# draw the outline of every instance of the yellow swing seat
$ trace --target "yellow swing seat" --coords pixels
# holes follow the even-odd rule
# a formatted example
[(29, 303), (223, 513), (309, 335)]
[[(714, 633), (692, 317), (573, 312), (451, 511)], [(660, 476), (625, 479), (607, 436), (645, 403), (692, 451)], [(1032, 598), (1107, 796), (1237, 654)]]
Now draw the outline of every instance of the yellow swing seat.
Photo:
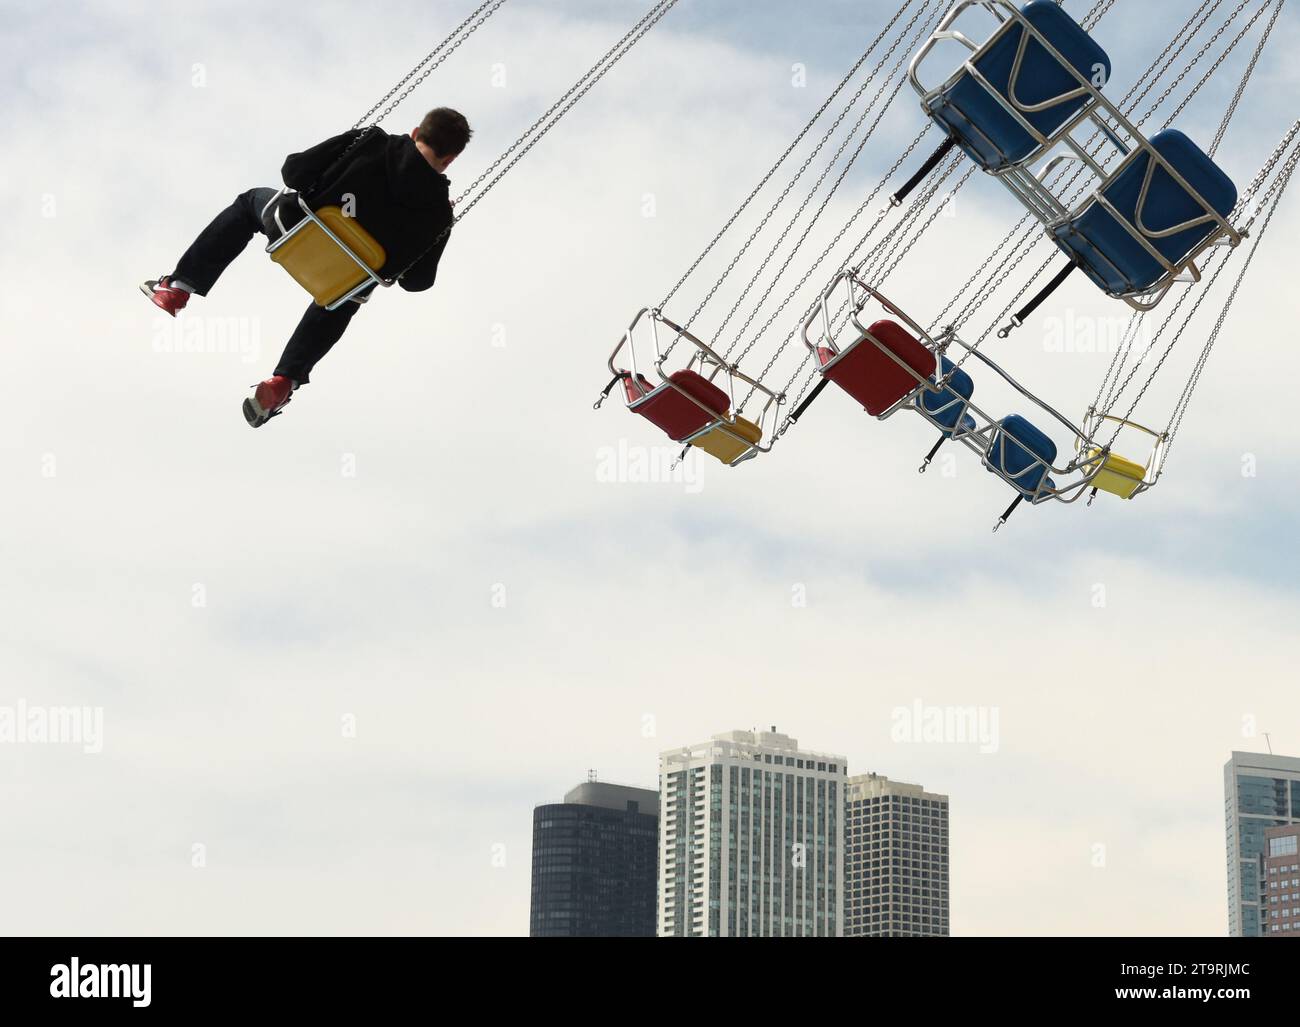
[[(308, 220), (299, 226), (270, 252), (271, 259), (285, 269), (313, 298), (319, 306), (329, 306), (367, 280), (370, 276), (314, 222)], [(316, 211), (317, 218), (371, 270), (377, 272), (387, 260), (384, 248), (353, 218), (346, 216), (338, 206), (328, 206)]]
[(743, 417), (737, 416), (734, 423), (722, 423), (690, 441), (690, 445), (697, 447), (727, 465), (731, 465), (750, 452), (762, 440), (763, 432), (759, 426)]
[(1101, 448), (1094, 448), (1089, 451), (1083, 467), (1089, 471), (1100, 462), (1100, 468), (1089, 484), (1096, 489), (1110, 493), (1124, 499), (1130, 499), (1145, 480), (1146, 467), (1113, 452), (1101, 457)]

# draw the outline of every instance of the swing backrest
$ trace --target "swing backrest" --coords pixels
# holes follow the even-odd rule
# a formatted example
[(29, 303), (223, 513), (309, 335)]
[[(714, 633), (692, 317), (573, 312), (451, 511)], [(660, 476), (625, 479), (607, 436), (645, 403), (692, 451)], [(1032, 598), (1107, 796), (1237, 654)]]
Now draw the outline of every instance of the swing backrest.
[[(974, 383), (970, 376), (963, 370), (955, 366), (944, 356), (940, 361), (939, 376), (952, 375), (945, 387), (937, 390), (923, 389), (918, 393), (917, 402), (930, 418), (943, 428), (946, 436), (951, 437), (960, 422), (963, 430), (970, 431), (975, 427), (975, 419), (965, 412), (966, 406), (973, 394)], [(936, 377), (932, 374), (929, 379), (931, 384), (936, 383)]]
[[(895, 321), (883, 319), (872, 324), (864, 335), (832, 366), (824, 372), (825, 376), (845, 390), (873, 416), (879, 416), (918, 387), (921, 381), (934, 374), (936, 363), (933, 353)], [(824, 367), (837, 355), (828, 347), (817, 347), (818, 362)]]
[[(368, 276), (316, 223), (308, 221), (271, 252), (271, 259), (282, 266), (313, 298), (318, 305), (328, 306), (367, 280)], [(338, 206), (327, 206), (316, 212), (317, 217), (373, 271), (378, 271), (386, 261), (385, 249), (353, 218), (345, 216)]]
[[(1021, 110), (1021, 106), (1037, 105), (1080, 89), (1080, 81), (1032, 36), (1026, 43), (1022, 63), (1013, 81), (1012, 74), (1026, 30), (1019, 21), (1012, 20), (970, 58), (970, 63), (988, 83), (1006, 101), (1040, 134), (1049, 138), (1090, 101), (1086, 94), (1071, 97), (1036, 111)], [(1031, 159), (1042, 145), (968, 70), (931, 102), (931, 114), (984, 170), (993, 171)], [(1108, 55), (1069, 14), (1051, 0), (1035, 0), (1021, 8), (1022, 17), (1039, 32), (1084, 79), (1098, 88), (1109, 78), (1111, 66)]]
[[(1049, 465), (1057, 458), (1057, 448), (1053, 441), (1021, 415), (1009, 415), (998, 422), (986, 459), (989, 470), (1005, 477), (1014, 487), (1031, 497), (1043, 482)], [(1049, 489), (1055, 487), (1048, 477), (1045, 483)]]
[[(1057, 227), (1053, 233), (1060, 247), (1079, 262), (1098, 285), (1112, 294), (1138, 293), (1153, 288), (1168, 272), (1101, 203), (1094, 201), (1076, 218)], [(1207, 214), (1205, 208), (1159, 164), (1154, 169), (1144, 202), (1138, 207), (1151, 158), (1147, 152), (1139, 150), (1099, 192), (1137, 231), (1158, 232)], [(1236, 204), (1237, 190), (1231, 179), (1188, 136), (1171, 128), (1151, 137), (1150, 144), (1220, 216), (1227, 218)], [(1216, 222), (1210, 219), (1165, 237), (1143, 234), (1147, 241), (1176, 268), (1220, 229)]]
[[(730, 400), (724, 391), (695, 371), (682, 369), (668, 376), (673, 385), (665, 383), (654, 386), (643, 375), (629, 376), (623, 380), (629, 407), (658, 426), (674, 441), (681, 441), (699, 431), (715, 420), (725, 417), (730, 405)], [(702, 409), (692, 398), (709, 409)]]

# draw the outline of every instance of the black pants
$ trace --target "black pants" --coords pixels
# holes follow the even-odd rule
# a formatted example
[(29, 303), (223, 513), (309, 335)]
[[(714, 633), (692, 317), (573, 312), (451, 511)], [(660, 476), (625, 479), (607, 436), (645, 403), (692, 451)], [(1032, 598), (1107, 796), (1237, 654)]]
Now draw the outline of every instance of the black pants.
[[(198, 295), (205, 296), (228, 266), (246, 247), (256, 233), (267, 234), (260, 213), (276, 192), (268, 188), (255, 188), (241, 194), (207, 226), (182, 257), (172, 277), (192, 287)], [(307, 383), (312, 369), (342, 336), (360, 304), (348, 301), (332, 312), (314, 303), (309, 306), (287, 344), (275, 372), (302, 384)]]

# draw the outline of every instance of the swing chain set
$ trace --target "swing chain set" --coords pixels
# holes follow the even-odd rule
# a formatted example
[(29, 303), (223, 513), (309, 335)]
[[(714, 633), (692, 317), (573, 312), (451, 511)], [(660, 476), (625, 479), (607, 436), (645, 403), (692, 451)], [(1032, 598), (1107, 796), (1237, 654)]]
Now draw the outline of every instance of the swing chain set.
[[(1086, 34), (1112, 9), (1116, 0), (1098, 0), (1079, 23), (1041, 3), (1019, 9), (1009, 0), (958, 0), (929, 35), (897, 85), (910, 78), (931, 118), (865, 202), (858, 207), (764, 323), (749, 333), (893, 99), (889, 75), (758, 264), (713, 335), (722, 334), (754, 291), (762, 295), (722, 354), (690, 330), (869, 86), (930, 5), (914, 10), (893, 44), (725, 267), (683, 327), (661, 313), (729, 232), (914, 1), (908, 0), (668, 293), (663, 305), (640, 313), (672, 335), (667, 349), (657, 349), (657, 387), (609, 360), (612, 379), (594, 405), (598, 408), (619, 381), (627, 383), (629, 408), (668, 428), (644, 409), (657, 396), (675, 395), (682, 405), (714, 416), (709, 428), (740, 418), (755, 390), (773, 397), (764, 408), (788, 408), (767, 445), (751, 445), (744, 459), (771, 449), (830, 382), (838, 384), (880, 420), (910, 408), (942, 431), (921, 470), (947, 440), (976, 451), (984, 466), (1014, 487), (1018, 497), (997, 524), (999, 528), (1020, 503), (1075, 502), (1089, 491), (1088, 506), (1100, 489), (1130, 500), (1154, 486), (1251, 260), (1300, 155), (1292, 152), (1260, 200), (1268, 210), (1166, 427), (1149, 428), (1132, 417), (1155, 377), (1253, 225), (1258, 212), (1241, 219), (1289, 146), (1288, 134), (1242, 198), (1213, 160), (1286, 0), (1266, 0), (1244, 20), (1250, 0), (1240, 0), (1171, 80), (1166, 77), (1208, 26), (1223, 0), (1203, 0), (1120, 101), (1113, 105), (1085, 71), (1095, 53), (1109, 73), (1110, 60)], [(928, 101), (966, 73), (1032, 146), (1009, 139), (1005, 167), (983, 167), (1020, 198), (1026, 211), (925, 329), (881, 293), (881, 288), (984, 162), (978, 158), (940, 195), (961, 161), (954, 133), (893, 196), (840, 265), (840, 269), (756, 376), (748, 379), (740, 367), (936, 122)], [(962, 328), (1047, 236), (1072, 258), (1011, 320), (1020, 325), (1076, 267), (1084, 267), (1096, 285), (1134, 308), (1120, 349), (1078, 425), (1023, 386), (979, 348), (1018, 304), (1052, 260), (1050, 256), (973, 343), (961, 335)], [(1172, 100), (1199, 65), (1204, 69), (1163, 123), (1165, 133), (1265, 14), (1270, 15), (1244, 71), (1232, 90), (1207, 155), (1178, 132), (1146, 139), (1141, 127)], [(961, 368), (972, 358), (1071, 435), (1072, 453), (1058, 461), (1055, 442), (1016, 413), (996, 420), (971, 402), (972, 381)], [(971, 51), (958, 73), (934, 91), (921, 88), (915, 69), (939, 38), (957, 39)], [(1162, 301), (1177, 280), (1203, 283), (1178, 294), (1157, 334), (1133, 366), (1127, 366), (1144, 314)], [(1125, 413), (1118, 405), (1153, 349), (1190, 298), (1190, 311)], [(1001, 24), (987, 41), (975, 44), (952, 25), (962, 9), (988, 10)], [(1016, 95), (1016, 75), (1035, 82), (1034, 60), (1059, 67), (1050, 97), (1023, 102)], [(780, 392), (763, 386), (791, 341), (802, 333), (806, 353)], [(730, 400), (702, 405), (687, 375), (697, 368), (709, 377), (727, 374)], [(1142, 434), (1151, 442), (1145, 465), (1119, 456), (1113, 446), (1124, 431)], [(975, 65), (1000, 40), (1011, 78), (985, 77)], [(791, 234), (846, 151), (847, 163), (798, 236)], [(1112, 235), (1092, 241), (1082, 217), (1091, 210), (1118, 223)], [(696, 349), (683, 370), (669, 375), (665, 360), (683, 338)], [(1080, 257), (1075, 240), (1061, 241), (1053, 226), (1081, 235), (1097, 252)], [(880, 230), (891, 211), (922, 183), (924, 187), (882, 236)], [(866, 325), (862, 310), (873, 301), (894, 319)], [(853, 151), (847, 149), (881, 99), (884, 107)], [(735, 404), (735, 380), (750, 383), (749, 395)], [(854, 336), (837, 346), (837, 334), (851, 326)], [(814, 366), (797, 392), (793, 391), (810, 359)], [(630, 328), (614, 352), (633, 342)], [(1202, 65), (1221, 39), (1221, 53)], [(846, 282), (848, 295), (831, 310)], [(1127, 197), (1116, 195), (1122, 175)]]
[[(364, 302), (370, 289), (390, 287), (443, 243), (454, 228), (551, 129), (677, 4), (679, 0), (657, 0), (645, 15), (499, 157), (452, 203), (455, 210), (450, 223), (425, 249), (393, 276), (382, 276), (378, 273), (384, 262), (383, 247), (349, 217), (330, 224), (336, 209), (312, 210), (302, 194), (312, 194), (332, 169), (338, 166), (379, 127), (379, 123), (496, 12), (507, 0), (485, 0), (444, 40), (401, 79), (353, 128), (354, 132), (379, 110), (375, 123), (366, 126), (309, 189), (298, 192), (298, 203), (305, 217), (286, 233), (277, 206), (289, 189), (281, 189), (263, 211), (264, 219), (274, 207), (276, 223), (282, 234), (267, 247), (268, 253), (313, 294), (318, 304), (332, 310), (349, 301)], [(314, 227), (317, 236), (307, 235)]]

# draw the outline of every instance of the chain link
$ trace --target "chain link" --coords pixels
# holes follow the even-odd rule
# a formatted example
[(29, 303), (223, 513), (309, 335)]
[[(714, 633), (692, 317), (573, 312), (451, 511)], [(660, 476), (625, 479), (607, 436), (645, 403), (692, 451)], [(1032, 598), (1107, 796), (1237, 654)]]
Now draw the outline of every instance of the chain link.
[[(1197, 52), (1176, 78), (1164, 91), (1137, 123), (1138, 128), (1162, 105), (1198, 63), (1208, 50), (1223, 34), (1248, 4), (1250, 0), (1242, 0), (1211, 37)], [(1173, 121), (1191, 99), (1190, 95), (1184, 99), (1165, 123), (1165, 128)], [(1210, 70), (1210, 74), (1214, 71), (1231, 50), (1230, 46), (1219, 58)]]
[(1208, 151), (1209, 157), (1215, 155), (1254, 71), (1284, 4), (1286, 0), (1277, 0), (1272, 16), (1265, 27), (1241, 80), (1225, 112), (1224, 116)]
[(1300, 149), (1292, 153), (1275, 183), (1277, 189), (1262, 225), (1254, 240), (1238, 275), (1210, 333), (1194, 368), (1192, 376), (1184, 389), (1175, 408), (1175, 414), (1167, 431), (1167, 439), (1161, 464), (1167, 459), (1209, 357), (1254, 256), (1270, 224), (1293, 173), (1300, 155)]
[[(484, 23), (504, 4), (507, 0), (485, 0), (445, 39), (413, 68), (353, 125), (354, 130), (368, 124), (378, 124), (393, 110)], [(412, 82), (412, 78), (435, 57), (439, 58)], [(409, 86), (394, 99), (395, 94), (409, 82)], [(371, 119), (381, 107), (382, 111), (371, 123)], [(442, 52), (450, 43), (450, 48)]]
[[(453, 202), (460, 207), (452, 222), (430, 246), (403, 270), (402, 275), (445, 241), (453, 229), (491, 190), (604, 76), (674, 7), (679, 0), (659, 0), (635, 26), (567, 91), (563, 96), (492, 164), (489, 170), (482, 175)], [(511, 153), (515, 155), (462, 207), (461, 202), (485, 179), (492, 169), (498, 168)], [(565, 104), (546, 125), (538, 128), (561, 104)]]
[[(884, 185), (931, 127), (927, 125), (868, 197), (855, 211), (796, 284), (775, 308), (734, 362), (738, 364), (764, 336), (776, 319), (785, 309), (875, 198)], [(900, 77), (863, 140), (773, 279), (773, 287), (780, 280), (815, 225), (858, 155), (893, 102), (905, 81), (905, 77)], [(763, 381), (795, 335), (791, 332), (773, 354), (757, 380)], [(753, 312), (739, 333), (737, 341), (743, 336), (761, 308), (761, 303)], [(889, 213), (893, 206), (887, 206), (877, 218), (876, 225)], [(744, 401), (740, 405), (741, 410), (756, 391), (752, 386)], [(906, 53), (891, 72), (891, 77), (896, 74), (906, 58)], [(927, 30), (927, 24), (923, 23), (916, 37), (917, 41)], [(875, 225), (867, 233), (874, 231)]]
[[(790, 144), (728, 220), (659, 304), (661, 309), (667, 305), (745, 211), (795, 149), (857, 73), (893, 25), (914, 0), (907, 0), (866, 49)], [(798, 171), (796, 180), (805, 172), (815, 155), (815, 150)], [(760, 226), (765, 225), (775, 209), (775, 204)], [(735, 265), (734, 260), (727, 272)], [(716, 285), (710, 296), (717, 291)]]
[[(737, 312), (809, 205), (825, 180), (836, 165), (874, 107), (886, 95), (883, 88), (871, 101), (854, 124), (830, 161), (766, 255), (723, 322), (713, 334), (719, 336)], [(902, 83), (900, 79), (862, 138), (769, 285), (767, 294), (776, 287), (828, 205), (878, 126), (900, 90)], [(761, 301), (754, 308), (724, 353), (724, 358), (728, 360), (763, 306)], [(883, 57), (863, 86), (868, 85), (901, 44), (904, 36), (900, 35)], [(929, 4), (925, 4), (902, 31), (905, 35)], [(743, 359), (753, 347), (756, 339), (742, 350), (735, 363)], [(889, 79), (898, 74), (902, 64), (901, 60), (890, 70)]]
[[(751, 245), (766, 226), (821, 150), (853, 108), (884, 65), (890, 58), (917, 20), (929, 7), (932, 0), (924, 0), (923, 4), (912, 16), (888, 50), (877, 64), (865, 82), (861, 85), (788, 184), (769, 209), (739, 251), (735, 254), (725, 270), (701, 301), (685, 324), (684, 328), (689, 329), (730, 276)], [(884, 93), (883, 88), (872, 100), (862, 115), (857, 121), (832, 160), (804, 201), (795, 217), (787, 227), (776, 245), (745, 287), (740, 299), (727, 316), (723, 326), (733, 317), (744, 298), (753, 287), (796, 221), (858, 130), (866, 116)], [(855, 67), (854, 72), (859, 69), (868, 54), (873, 51), (910, 4), (910, 0), (894, 16), (872, 43), (867, 52)], [(886, 103), (868, 131), (867, 138), (872, 134), (890, 104)], [(732, 351), (753, 319), (752, 314), (745, 326), (727, 350), (726, 357)], [(665, 351), (665, 358), (670, 355), (679, 340), (679, 336), (674, 338)], [(861, 143), (848, 164), (852, 165), (862, 147)], [(894, 96), (899, 90), (895, 87)], [(897, 65), (891, 75), (897, 71)]]
[(559, 109), (569, 101), (568, 106), (564, 107), (564, 114), (583, 95), (656, 23), (673, 7), (678, 0), (660, 0), (652, 8), (545, 112), (465, 189), (457, 200), (458, 204), (477, 189), (531, 137)]

